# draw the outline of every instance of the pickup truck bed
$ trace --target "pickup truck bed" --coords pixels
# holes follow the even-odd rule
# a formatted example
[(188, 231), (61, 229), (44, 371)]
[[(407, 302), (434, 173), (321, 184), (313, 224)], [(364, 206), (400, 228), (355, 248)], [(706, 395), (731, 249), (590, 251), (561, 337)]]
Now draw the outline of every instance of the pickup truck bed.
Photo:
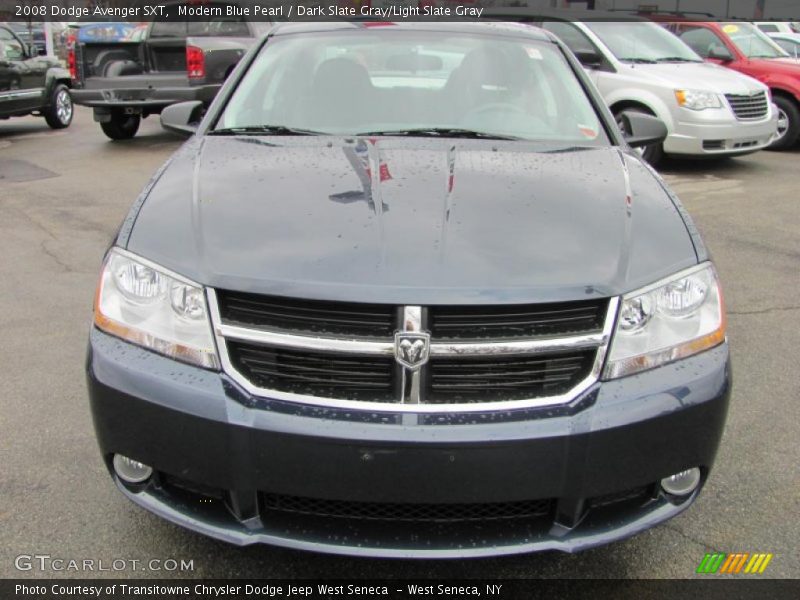
[[(75, 48), (75, 76), (71, 93), (74, 103), (94, 108), (94, 118), (110, 138), (117, 140), (133, 137), (138, 129), (141, 118), (160, 113), (165, 107), (181, 101), (198, 100), (209, 105), (233, 68), (246, 51), (268, 28), (268, 24), (237, 22), (218, 24), (212, 23), (195, 24), (154, 22), (149, 25), (147, 36), (143, 41), (129, 40), (115, 41), (101, 40), (79, 42)], [(187, 72), (187, 46), (200, 55), (202, 68)]]

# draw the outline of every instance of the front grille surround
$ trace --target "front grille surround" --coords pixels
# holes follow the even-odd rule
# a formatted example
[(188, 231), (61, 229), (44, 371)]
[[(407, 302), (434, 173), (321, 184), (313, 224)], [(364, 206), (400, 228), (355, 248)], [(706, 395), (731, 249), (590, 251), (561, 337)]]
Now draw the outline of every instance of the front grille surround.
[(747, 121), (759, 120), (764, 118), (768, 115), (769, 102), (767, 94), (764, 90), (750, 95), (726, 94), (725, 96), (734, 114), (738, 120)]
[[(255, 377), (242, 366), (241, 355), (237, 355), (237, 344), (246, 343), (253, 347), (261, 346), (263, 352), (282, 351), (315, 354), (320, 358), (329, 355), (333, 361), (359, 358), (395, 360), (395, 339), (345, 336), (328, 337), (269, 329), (246, 327), (222, 318), (216, 290), (209, 288), (207, 292), (211, 318), (223, 370), (252, 396), (316, 406), (352, 410), (403, 413), (436, 413), (504, 411), (569, 404), (586, 392), (598, 381), (604, 362), (619, 303), (618, 297), (602, 300), (603, 318), (596, 320), (596, 330), (521, 338), (456, 340), (431, 337), (429, 362), (415, 372), (395, 364), (391, 387), (395, 395), (387, 398), (385, 384), (381, 395), (355, 394), (331, 387), (321, 392), (310, 387), (280, 385)], [(495, 359), (512, 365), (516, 360), (552, 363), (547, 380), (539, 382), (540, 374), (534, 373), (529, 389), (523, 385), (510, 394), (503, 391), (509, 385), (498, 385), (501, 391), (465, 397), (461, 394), (434, 393), (430, 385), (438, 365)], [(568, 378), (550, 377), (560, 365), (553, 361), (572, 356), (567, 368)], [(409, 310), (420, 312), (420, 307), (394, 307), (398, 314), (397, 328), (401, 329)], [(409, 397), (405, 392), (414, 378), (419, 382), (416, 396)], [(422, 308), (424, 330), (428, 329), (428, 308)], [(492, 390), (491, 377), (484, 383), (487, 391)], [(531, 371), (541, 371), (543, 367), (534, 365)]]

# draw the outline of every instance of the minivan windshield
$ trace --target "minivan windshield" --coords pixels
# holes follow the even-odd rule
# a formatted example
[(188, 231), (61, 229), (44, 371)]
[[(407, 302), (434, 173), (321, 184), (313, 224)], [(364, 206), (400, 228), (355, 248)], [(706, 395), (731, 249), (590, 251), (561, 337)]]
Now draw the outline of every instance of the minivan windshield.
[(765, 34), (756, 27), (747, 23), (727, 23), (722, 25), (723, 30), (742, 53), (749, 58), (783, 58), (790, 55), (776, 44)]
[(703, 62), (702, 58), (678, 38), (663, 28), (651, 22), (627, 21), (629, 22), (587, 22), (586, 24), (601, 40), (620, 61), (640, 63), (682, 62)]
[(332, 32), (276, 35), (268, 40), (237, 86), (211, 134), (346, 135), (381, 135), (461, 137), (538, 140), (573, 146), (609, 144), (594, 107), (559, 47), (551, 42), (524, 37), (475, 35), (384, 26)]

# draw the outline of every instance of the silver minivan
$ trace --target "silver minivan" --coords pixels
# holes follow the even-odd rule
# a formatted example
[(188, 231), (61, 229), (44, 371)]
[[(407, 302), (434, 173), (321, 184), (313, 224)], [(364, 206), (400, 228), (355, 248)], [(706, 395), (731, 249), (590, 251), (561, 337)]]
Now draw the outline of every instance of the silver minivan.
[(595, 15), (582, 21), (573, 20), (573, 13), (565, 11), (563, 17), (556, 18), (549, 14), (533, 17), (524, 9), (496, 9), (489, 18), (536, 23), (558, 36), (573, 52), (585, 67), (621, 126), (623, 111), (637, 111), (655, 115), (667, 125), (669, 135), (663, 143), (644, 149), (644, 157), (653, 165), (665, 154), (688, 156), (732, 156), (748, 154), (769, 146), (777, 131), (777, 111), (771, 101), (768, 88), (753, 78), (706, 62), (681, 40), (655, 23), (641, 19), (631, 18), (621, 21), (602, 20)]

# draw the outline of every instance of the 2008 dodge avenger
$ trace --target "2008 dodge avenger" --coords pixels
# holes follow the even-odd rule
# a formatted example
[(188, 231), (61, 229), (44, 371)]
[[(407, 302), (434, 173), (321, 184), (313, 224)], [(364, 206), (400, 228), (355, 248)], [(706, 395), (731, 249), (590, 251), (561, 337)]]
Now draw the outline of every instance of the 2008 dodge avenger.
[(155, 175), (127, 216), (106, 256), (96, 294), (87, 361), (89, 395), (99, 446), (116, 486), (131, 501), (177, 524), (235, 544), (264, 543), (333, 553), (393, 557), (456, 557), (506, 554), (551, 549), (573, 552), (627, 537), (673, 517), (691, 506), (709, 476), (723, 430), (731, 384), (724, 303), (714, 265), (686, 211), (634, 148), (664, 140), (665, 125), (649, 115), (626, 114), (626, 140), (572, 54), (550, 33), (524, 26), (483, 23), (373, 23), (280, 24), (245, 57), (203, 117), (199, 103), (174, 104), (161, 115), (166, 128), (194, 134)]

